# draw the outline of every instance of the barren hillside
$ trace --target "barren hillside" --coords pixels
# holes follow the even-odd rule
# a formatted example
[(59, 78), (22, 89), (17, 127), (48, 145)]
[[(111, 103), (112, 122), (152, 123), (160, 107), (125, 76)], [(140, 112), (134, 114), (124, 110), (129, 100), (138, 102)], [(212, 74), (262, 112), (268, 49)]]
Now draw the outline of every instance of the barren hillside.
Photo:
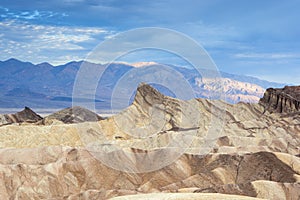
[[(11, 124), (0, 127), (0, 199), (106, 199), (119, 196), (115, 199), (142, 199), (146, 198), (165, 199), (251, 199), (244, 196), (268, 199), (300, 199), (300, 161), (299, 157), (300, 135), (300, 114), (293, 109), (288, 109), (283, 113), (274, 111), (263, 98), (260, 104), (239, 103), (233, 105), (220, 101), (212, 101), (204, 99), (194, 99), (185, 101), (165, 96), (147, 84), (141, 84), (138, 89), (133, 104), (115, 116), (100, 121), (69, 124), (50, 120), (47, 126), (42, 123)], [(159, 193), (152, 196), (142, 196), (146, 193)], [(59, 118), (63, 118), (64, 112), (60, 112)]]

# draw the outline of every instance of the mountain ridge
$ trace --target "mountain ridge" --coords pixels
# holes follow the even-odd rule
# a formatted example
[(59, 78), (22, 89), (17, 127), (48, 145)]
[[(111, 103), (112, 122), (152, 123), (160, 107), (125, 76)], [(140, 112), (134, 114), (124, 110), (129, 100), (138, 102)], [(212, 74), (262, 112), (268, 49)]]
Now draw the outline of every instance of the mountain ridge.
[[(153, 63), (145, 62), (146, 66), (137, 68), (126, 63), (111, 63), (108, 68), (106, 64), (96, 64), (84, 61), (72, 61), (62, 65), (54, 66), (48, 63), (33, 64), (29, 62), (24, 62), (13, 58), (5, 61), (0, 61), (0, 95), (1, 107), (6, 108), (29, 106), (35, 108), (45, 107), (43, 102), (47, 102), (47, 106), (51, 108), (62, 108), (71, 106), (72, 101), (59, 101), (59, 99), (72, 99), (72, 92), (77, 73), (80, 67), (83, 63), (103, 72), (103, 76), (99, 82), (96, 92), (96, 99), (100, 100), (95, 105), (100, 109), (109, 109), (112, 92), (115, 87), (122, 76), (133, 69), (143, 70), (150, 67), (155, 66), (161, 67), (165, 65), (156, 63), (152, 65)], [(221, 72), (221, 79), (217, 80), (210, 80), (207, 82), (201, 77), (201, 73), (207, 74), (211, 73), (207, 70), (200, 71), (172, 65), (167, 66), (177, 71), (182, 74), (192, 87), (194, 91), (195, 97), (206, 98), (210, 98), (216, 88), (224, 87), (225, 100), (230, 103), (237, 103), (238, 101), (253, 102), (257, 102), (267, 87), (283, 87), (284, 84), (270, 82), (247, 76), (237, 75)], [(25, 91), (28, 95), (22, 98), (16, 91)], [(252, 88), (256, 88), (259, 92), (255, 92)], [(166, 92), (161, 90), (160, 92)]]
[[(98, 65), (102, 65), (104, 66), (112, 63), (94, 63), (82, 60), (75, 61), (71, 61), (64, 63), (66, 64), (53, 65), (47, 62), (44, 62), (35, 64), (31, 63), (33, 62), (23, 61), (15, 58), (11, 58), (3, 61), (0, 61), (0, 63), (13, 62), (20, 63), (24, 63), (33, 65), (38, 66), (48, 66), (53, 68), (66, 66), (70, 64), (77, 63), (77, 64), (88, 63)], [(261, 81), (265, 83), (276, 84), (280, 85), (278, 86), (279, 88), (281, 84), (282, 85), (286, 85), (289, 83), (281, 83), (270, 81), (265, 80), (255, 77), (248, 75), (236, 74), (232, 74), (228, 72), (220, 71), (221, 74), (225, 77), (227, 77), (232, 76), (236, 78), (233, 80), (242, 80), (243, 77), (251, 79), (257, 81)], [(127, 62), (115, 62), (112, 64), (120, 64), (135, 67), (146, 67), (146, 66), (158, 64), (171, 66), (184, 69), (190, 69), (190, 68), (177, 65), (172, 65), (168, 64), (160, 63), (150, 61), (148, 62), (135, 62), (131, 63)], [(267, 88), (268, 87), (264, 88), (267, 89)]]

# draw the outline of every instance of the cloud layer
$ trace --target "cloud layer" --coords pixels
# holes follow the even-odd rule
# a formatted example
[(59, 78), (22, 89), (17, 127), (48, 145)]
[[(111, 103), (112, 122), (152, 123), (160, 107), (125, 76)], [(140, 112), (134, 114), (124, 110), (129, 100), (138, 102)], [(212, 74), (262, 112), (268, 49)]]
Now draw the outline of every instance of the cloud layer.
[(5, 53), (0, 55), (0, 59), (6, 59), (9, 57), (14, 57), (26, 60), (33, 57), (35, 58), (29, 61), (40, 62), (49, 61), (55, 64), (60, 63), (65, 63), (66, 61), (73, 60), (83, 59), (87, 52), (106, 37), (108, 35), (112, 34), (111, 32), (102, 28), (88, 27), (71, 27), (63, 26), (41, 25), (32, 24), (16, 20), (8, 20), (0, 22), (0, 50)]

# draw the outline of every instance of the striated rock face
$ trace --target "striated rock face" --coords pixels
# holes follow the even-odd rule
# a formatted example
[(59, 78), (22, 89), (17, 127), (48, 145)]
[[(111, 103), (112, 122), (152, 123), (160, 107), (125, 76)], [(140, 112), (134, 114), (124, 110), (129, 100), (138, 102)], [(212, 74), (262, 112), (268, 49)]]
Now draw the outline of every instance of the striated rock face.
[[(265, 112), (265, 105), (240, 103), (232, 105), (219, 101), (212, 101), (204, 99), (194, 99), (187, 101), (166, 97), (153, 88), (146, 84), (141, 84), (138, 89), (133, 104), (120, 113), (107, 119), (95, 122), (87, 122), (71, 124), (33, 125), (22, 126), (12, 125), (0, 127), (0, 199), (107, 199), (115, 197), (119, 199), (236, 199), (251, 199), (255, 198), (281, 200), (298, 200), (300, 196), (300, 160), (299, 156), (300, 136), (300, 117), (296, 114), (290, 115), (278, 113), (272, 114)], [(145, 193), (154, 193), (149, 197)]]
[[(299, 176), (299, 163), (295, 158), (285, 154), (280, 157), (272, 153), (262, 152), (251, 154), (238, 155), (234, 154), (213, 154), (204, 156), (184, 154), (176, 161), (170, 165), (154, 172), (135, 174), (118, 171), (108, 167), (101, 163), (86, 150), (82, 148), (60, 147), (44, 147), (33, 149), (16, 149), (0, 150), (0, 155), (1, 159), (0, 166), (0, 186), (2, 199), (96, 199), (105, 199), (122, 195), (139, 194), (154, 192), (193, 193), (217, 193), (243, 195), (252, 197), (269, 198), (269, 192), (273, 195), (271, 199), (292, 199), (300, 196), (300, 183), (297, 183), (297, 176)], [(287, 157), (291, 163), (286, 163), (282, 161), (282, 157)], [(293, 162), (293, 167), (289, 166)], [(14, 158), (10, 157), (14, 154)]]
[(25, 122), (30, 123), (34, 123), (39, 121), (43, 119), (43, 118), (30, 109), (31, 108), (25, 107), (24, 110), (21, 111), (14, 114), (10, 114), (0, 115), (0, 126), (14, 123), (21, 123)]
[(300, 86), (287, 86), (282, 89), (276, 89), (270, 88), (265, 92), (264, 97), (258, 102), (262, 105), (269, 111), (271, 112), (286, 113), (291, 113), (300, 111)]
[(74, 107), (67, 108), (60, 111), (54, 113), (46, 117), (45, 118), (43, 121), (44, 124), (49, 124), (53, 123), (54, 120), (60, 121), (67, 124), (84, 122), (91, 121), (98, 121), (104, 119), (100, 117), (100, 116), (93, 112), (84, 108), (78, 106), (74, 106)]

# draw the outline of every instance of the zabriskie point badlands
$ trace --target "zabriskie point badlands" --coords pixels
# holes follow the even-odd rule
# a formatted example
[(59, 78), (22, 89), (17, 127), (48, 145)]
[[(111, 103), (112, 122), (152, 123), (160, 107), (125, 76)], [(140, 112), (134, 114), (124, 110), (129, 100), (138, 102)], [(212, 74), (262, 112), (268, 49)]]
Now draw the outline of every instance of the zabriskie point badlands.
[(257, 0), (72, 0), (0, 0), (0, 200), (233, 200), (300, 200), (300, 0)]
[[(268, 89), (258, 103), (246, 103), (228, 104), (220, 100), (194, 99), (185, 101), (163, 95), (148, 84), (141, 83), (137, 89), (133, 103), (120, 113), (107, 118), (103, 118), (86, 109), (78, 107), (69, 108), (52, 114), (43, 118), (27, 107), (19, 113), (0, 115), (0, 189), (1, 199), (110, 199), (271, 199), (300, 199), (300, 161), (299, 157), (300, 135), (300, 86), (291, 86), (280, 89)], [(155, 169), (157, 162), (161, 163), (180, 151), (183, 151), (178, 158), (162, 167)], [(206, 135), (212, 123), (217, 134)], [(128, 132), (138, 130), (143, 135), (139, 137)], [(162, 124), (158, 132), (152, 133), (157, 124)], [(154, 116), (151, 110), (155, 107), (158, 114)], [(196, 118), (196, 111), (202, 114)]]

